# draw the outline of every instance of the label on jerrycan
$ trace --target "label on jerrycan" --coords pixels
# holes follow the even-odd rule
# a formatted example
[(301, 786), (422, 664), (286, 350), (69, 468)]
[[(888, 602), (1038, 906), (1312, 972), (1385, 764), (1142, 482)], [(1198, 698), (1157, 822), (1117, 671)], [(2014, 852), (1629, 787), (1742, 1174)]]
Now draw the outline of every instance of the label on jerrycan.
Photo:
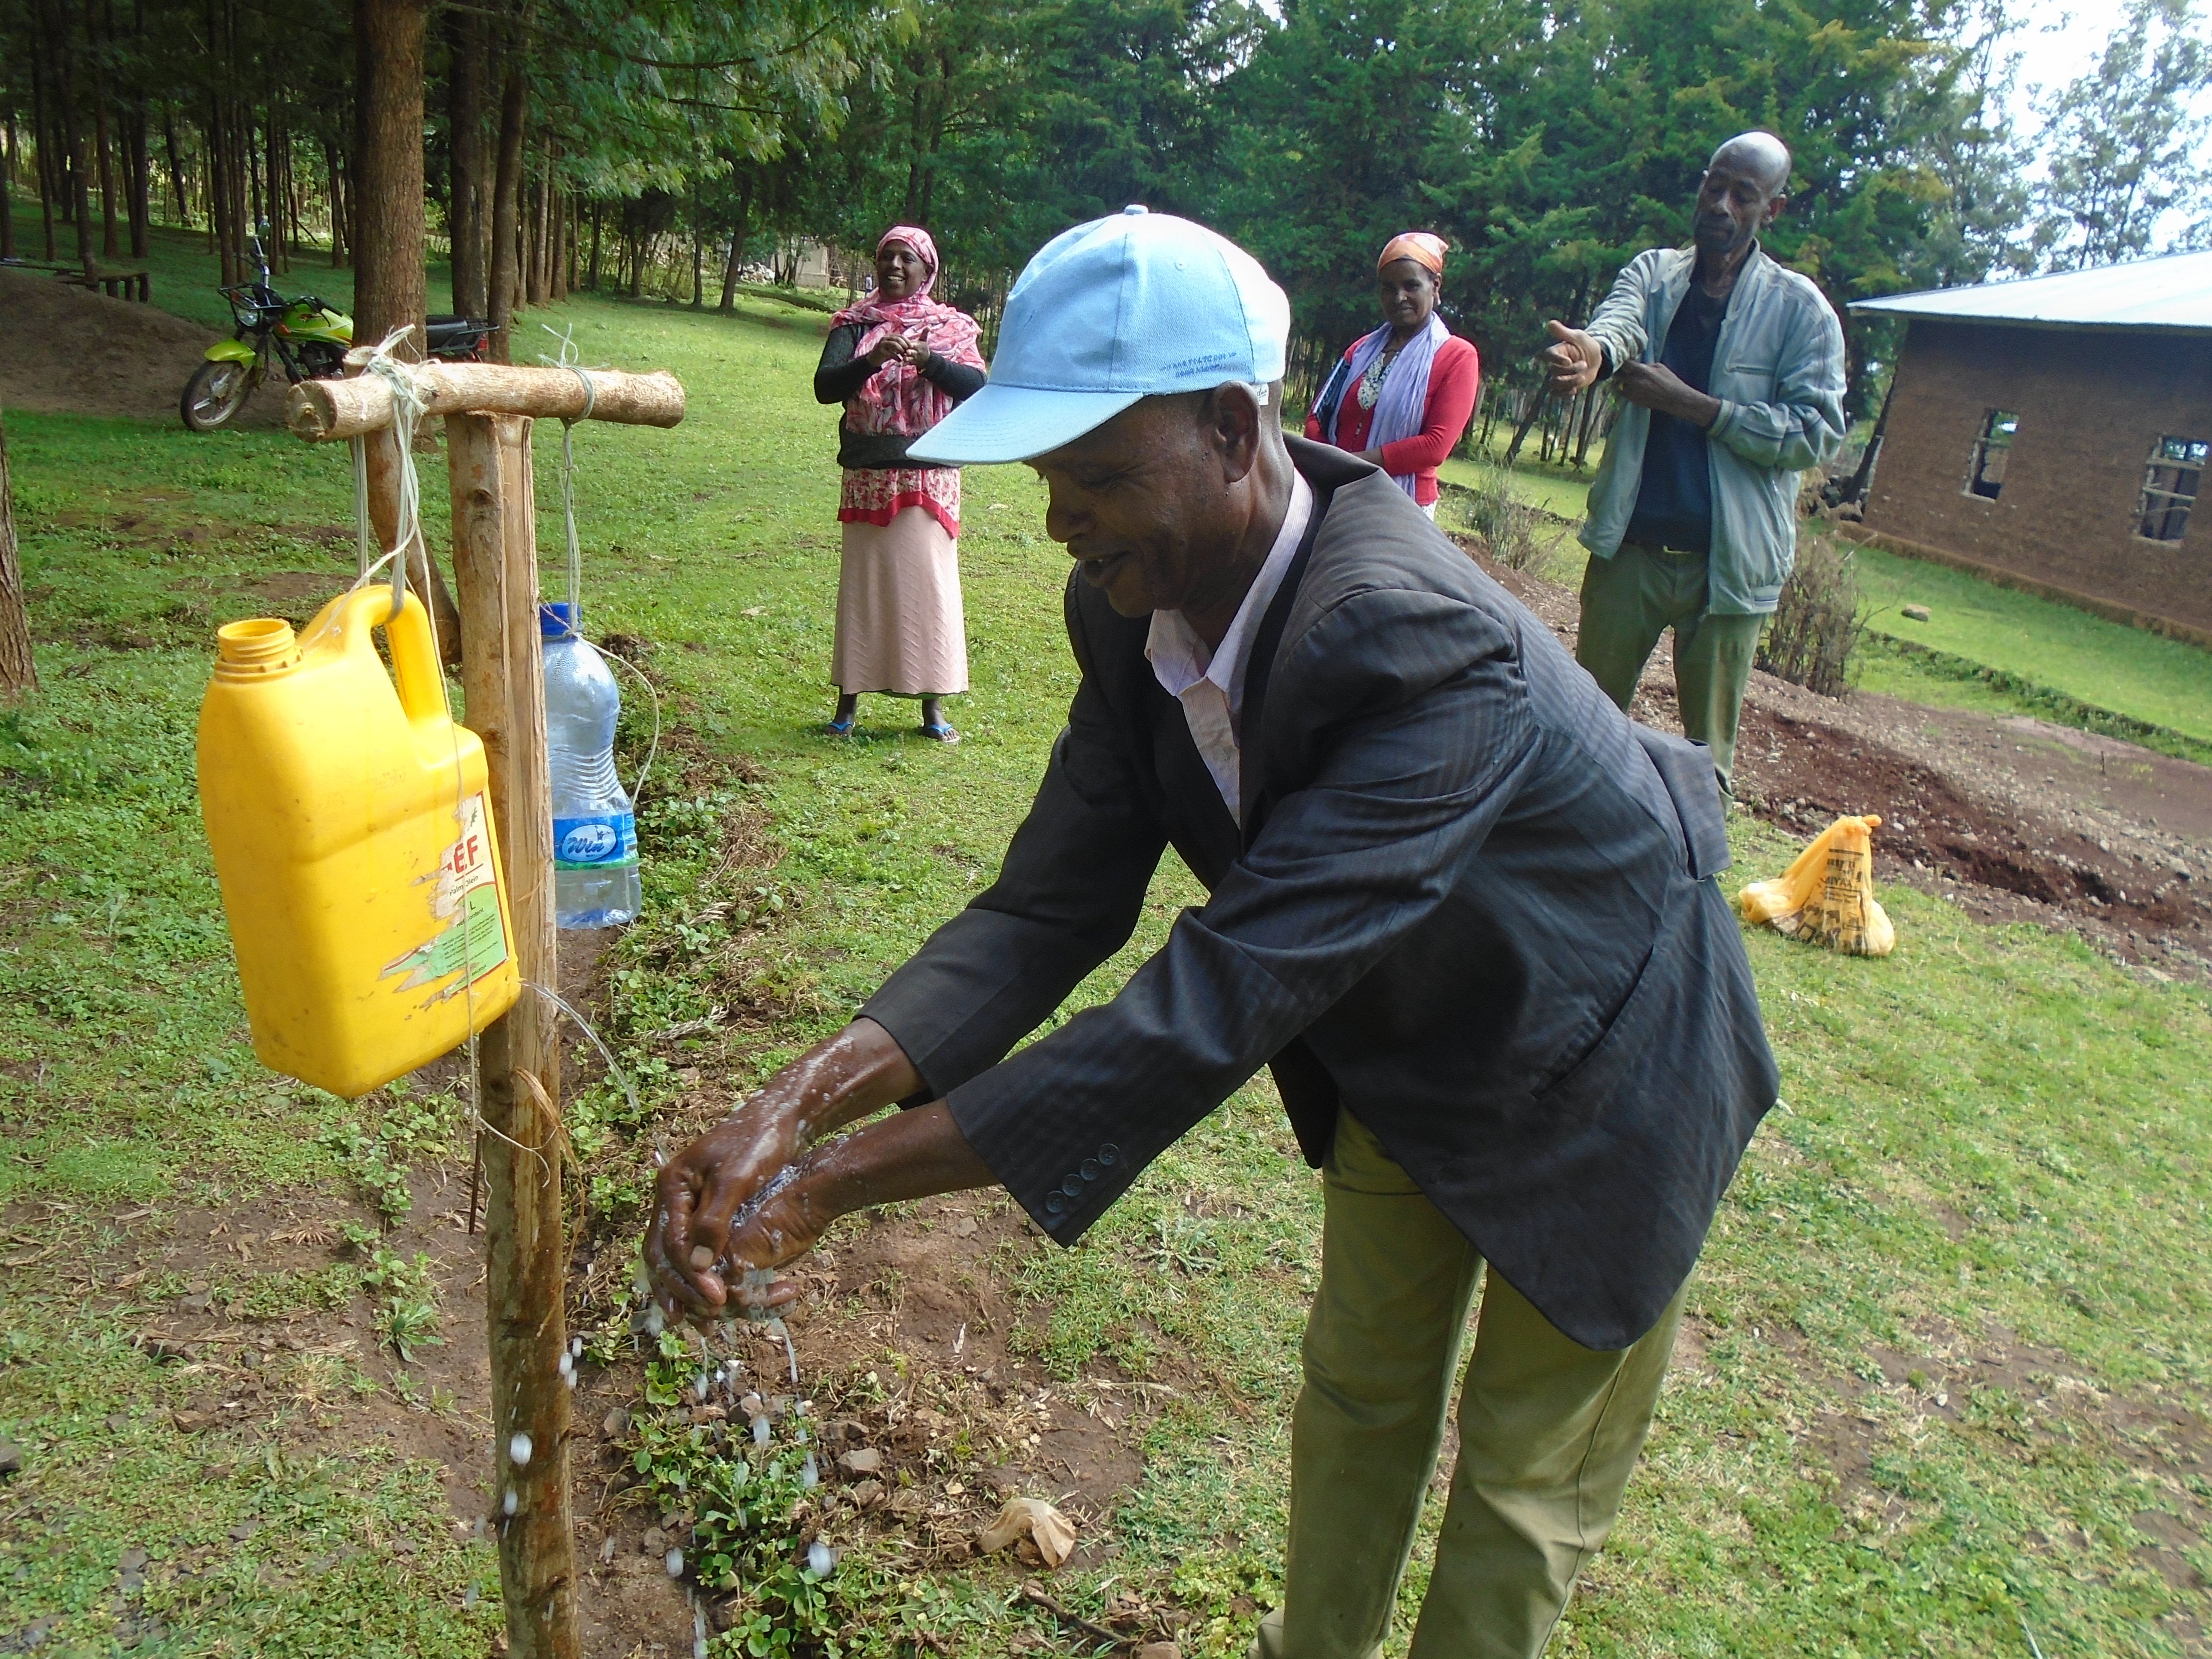
[(507, 959), (508, 947), (500, 907), (483, 795), (468, 796), (461, 807), (459, 836), (445, 849), (436, 870), (417, 880), (434, 883), (431, 902), (434, 916), (446, 924), (428, 941), (384, 967), (382, 977), (404, 975), (398, 988), (404, 990), (459, 975), (435, 994), (434, 1001), (455, 995)]
[(629, 865), (637, 861), (635, 817), (630, 811), (555, 818), (552, 830), (556, 868), (570, 870)]

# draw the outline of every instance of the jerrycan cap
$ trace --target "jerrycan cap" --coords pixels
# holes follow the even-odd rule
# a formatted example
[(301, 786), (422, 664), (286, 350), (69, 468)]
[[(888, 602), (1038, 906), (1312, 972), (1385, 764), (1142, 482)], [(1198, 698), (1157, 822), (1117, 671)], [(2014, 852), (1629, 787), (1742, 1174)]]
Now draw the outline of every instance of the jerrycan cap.
[(227, 624), (217, 630), (218, 655), (217, 677), (228, 679), (248, 679), (286, 673), (299, 666), (302, 656), (292, 626), (280, 618), (250, 618)]
[(542, 639), (550, 640), (580, 636), (571, 617), (571, 606), (566, 602), (542, 602), (538, 610)]

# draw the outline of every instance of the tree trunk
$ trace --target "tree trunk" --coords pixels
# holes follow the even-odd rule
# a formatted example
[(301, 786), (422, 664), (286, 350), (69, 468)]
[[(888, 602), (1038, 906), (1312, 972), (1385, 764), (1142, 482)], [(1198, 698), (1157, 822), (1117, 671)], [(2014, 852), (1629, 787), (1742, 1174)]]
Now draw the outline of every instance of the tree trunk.
[(488, 305), (486, 260), (483, 221), (483, 92), (484, 22), (477, 12), (449, 9), (447, 20), (451, 62), (449, 76), (449, 217), (452, 242), (452, 303), (456, 313), (467, 317), (484, 318)]
[(738, 211), (726, 265), (723, 287), (719, 309), (726, 312), (733, 310), (736, 289), (740, 276), (751, 207), (754, 183), (750, 171), (747, 170), (740, 178)]
[(511, 32), (501, 53), (504, 73), (493, 200), (489, 315), (495, 327), (489, 347), (493, 362), (512, 362), (512, 337), (518, 287), (519, 226), (528, 91), (526, 35), (520, 27)]
[(3, 423), (0, 425), (0, 696), (14, 696), (38, 689), (38, 681), (27, 623), (21, 574), (12, 516), (11, 492)]
[(283, 176), (283, 158), (286, 148), (279, 112), (272, 108), (264, 129), (264, 185), (263, 199), (267, 223), (265, 253), (276, 271), (289, 273), (289, 261), (285, 219), (285, 207), (289, 192)]
[(65, 210), (76, 222), (78, 263), (88, 277), (96, 273), (97, 264), (92, 245), (89, 205), (89, 158), (83, 115), (83, 87), (76, 70), (70, 18), (60, 0), (40, 0), (40, 20), (46, 41), (52, 82), (53, 122), (60, 143), (58, 161), (65, 161), (67, 185)]
[(595, 201), (592, 205), (592, 221), (591, 249), (589, 260), (587, 287), (596, 294), (599, 289), (602, 264), (602, 246), (604, 204)]
[(94, 92), (94, 142), (97, 155), (96, 168), (101, 213), (101, 255), (104, 259), (116, 259), (120, 254), (113, 161), (113, 136), (110, 113), (110, 97), (106, 85), (96, 85)]
[(51, 135), (46, 108), (44, 73), (34, 53), (33, 69), (33, 125), (37, 150), (36, 161), (44, 241), (44, 258), (49, 264), (56, 262), (57, 253), (53, 215), (54, 190)]
[(398, 355), (410, 360), (421, 359), (427, 303), (422, 131), (424, 59), (428, 0), (354, 0), (356, 76), (355, 339), (363, 344), (376, 344), (394, 329), (411, 325), (416, 331)]
[(127, 201), (131, 258), (145, 260), (150, 253), (151, 165), (149, 118), (143, 100), (127, 113), (125, 122)]
[(17, 145), (14, 120), (11, 113), (0, 128), (0, 260), (15, 258), (15, 247), (13, 227), (12, 191), (16, 164)]
[(178, 222), (185, 228), (191, 228), (191, 217), (185, 185), (184, 168), (177, 136), (173, 106), (165, 103), (163, 109), (163, 131), (168, 172), (174, 198)]
[(1544, 407), (1544, 394), (1538, 392), (1529, 394), (1525, 413), (1518, 423), (1503, 459), (1503, 465), (1510, 467), (1516, 459), (1530, 428), (1534, 425)]
[(703, 308), (703, 291), (704, 234), (702, 223), (695, 201), (694, 219), (692, 229), (692, 288), (690, 308), (696, 311)]

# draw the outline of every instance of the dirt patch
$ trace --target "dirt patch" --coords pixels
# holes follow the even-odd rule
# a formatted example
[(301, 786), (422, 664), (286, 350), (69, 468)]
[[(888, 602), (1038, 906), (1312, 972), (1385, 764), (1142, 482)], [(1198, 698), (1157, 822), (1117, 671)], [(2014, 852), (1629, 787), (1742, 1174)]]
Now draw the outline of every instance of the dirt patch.
[[(2212, 979), (2212, 770), (2131, 744), (2033, 719), (1936, 708), (1863, 693), (1829, 700), (1759, 672), (1753, 674), (1736, 760), (1738, 800), (1762, 817), (1808, 839), (1838, 815), (1874, 812), (1884, 819), (1875, 837), (1877, 877), (1941, 896), (1979, 921), (2029, 921), (2081, 935), (2108, 953), (2159, 974)], [(1571, 590), (1540, 577), (1491, 568), (1493, 574), (1572, 647), (1579, 600)], [(1671, 663), (1663, 643), (1647, 669), (1635, 702), (1636, 718), (1661, 729), (1680, 731)]]
[[(176, 420), (179, 398), (209, 344), (221, 337), (204, 327), (150, 305), (126, 302), (66, 283), (46, 273), (0, 267), (0, 405), (41, 412)], [(281, 426), (283, 386), (264, 385), (235, 420), (238, 424)]]

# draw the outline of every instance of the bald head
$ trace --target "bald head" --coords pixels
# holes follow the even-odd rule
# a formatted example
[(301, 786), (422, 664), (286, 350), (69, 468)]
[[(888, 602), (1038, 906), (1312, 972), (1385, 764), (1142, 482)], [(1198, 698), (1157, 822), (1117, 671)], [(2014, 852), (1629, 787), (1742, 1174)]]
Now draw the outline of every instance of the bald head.
[(1791, 163), (1790, 151), (1778, 137), (1764, 131), (1752, 131), (1730, 139), (1716, 149), (1700, 181), (1693, 222), (1693, 236), (1701, 264), (1732, 270), (1747, 257), (1758, 235), (1784, 210)]
[(1779, 194), (1786, 188), (1793, 161), (1787, 147), (1777, 136), (1764, 131), (1753, 131), (1739, 135), (1725, 142), (1714, 153), (1708, 164), (1709, 171), (1727, 162), (1761, 179), (1773, 193)]

